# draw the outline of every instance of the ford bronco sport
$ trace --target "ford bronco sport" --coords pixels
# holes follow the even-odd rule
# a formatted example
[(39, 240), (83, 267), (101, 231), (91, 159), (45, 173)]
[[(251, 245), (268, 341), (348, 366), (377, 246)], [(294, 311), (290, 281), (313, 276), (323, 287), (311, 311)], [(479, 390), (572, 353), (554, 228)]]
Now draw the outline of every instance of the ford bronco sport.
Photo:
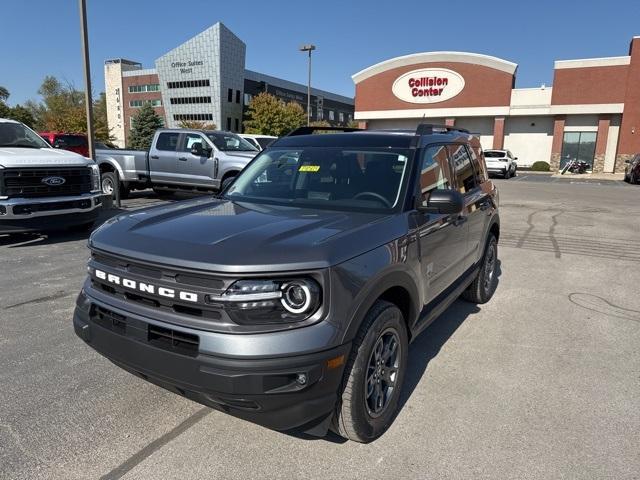
[(489, 301), (497, 286), (498, 194), (488, 178), (479, 139), (462, 129), (421, 124), (416, 131), (359, 131), (327, 128), (328, 134), (313, 135), (313, 128), (303, 127), (278, 140), (259, 154), (217, 198), (206, 197), (150, 208), (110, 219), (90, 236), (89, 275), (78, 298), (73, 323), (78, 336), (117, 365), (149, 381), (208, 406), (277, 430), (295, 430), (323, 436), (329, 427), (346, 438), (361, 442), (373, 441), (389, 427), (396, 413), (408, 359), (408, 344), (459, 296), (479, 304)]

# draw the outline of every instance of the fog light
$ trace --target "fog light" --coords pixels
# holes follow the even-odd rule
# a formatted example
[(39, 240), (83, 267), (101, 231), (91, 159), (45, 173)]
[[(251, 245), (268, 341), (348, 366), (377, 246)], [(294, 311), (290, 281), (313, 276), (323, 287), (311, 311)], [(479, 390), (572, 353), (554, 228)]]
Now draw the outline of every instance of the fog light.
[(296, 380), (299, 385), (305, 385), (307, 382), (307, 375), (304, 373), (301, 373), (297, 374)]

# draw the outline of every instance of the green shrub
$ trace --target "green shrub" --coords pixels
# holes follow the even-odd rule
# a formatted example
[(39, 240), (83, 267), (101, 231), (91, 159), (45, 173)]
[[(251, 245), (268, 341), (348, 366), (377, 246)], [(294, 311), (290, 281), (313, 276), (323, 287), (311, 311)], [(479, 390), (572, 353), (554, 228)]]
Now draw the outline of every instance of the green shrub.
[(544, 161), (537, 161), (532, 164), (531, 169), (533, 171), (537, 171), (546, 172), (550, 171), (550, 164)]

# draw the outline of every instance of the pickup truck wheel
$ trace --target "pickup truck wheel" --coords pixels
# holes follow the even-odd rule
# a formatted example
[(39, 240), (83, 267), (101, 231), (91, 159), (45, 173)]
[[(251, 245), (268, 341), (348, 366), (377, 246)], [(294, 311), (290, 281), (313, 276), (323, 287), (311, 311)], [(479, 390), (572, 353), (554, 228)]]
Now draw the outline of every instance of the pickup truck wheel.
[[(118, 175), (114, 172), (105, 172), (101, 174), (101, 181), (102, 189), (103, 193), (111, 195), (115, 200), (115, 186), (118, 181)], [(130, 189), (126, 188), (122, 183), (119, 184), (120, 188), (119, 193), (121, 199), (125, 199), (129, 197)]]
[(497, 285), (497, 268), (498, 262), (497, 251), (497, 240), (494, 234), (490, 233), (486, 244), (485, 251), (481, 262), (481, 266), (476, 278), (462, 294), (462, 298), (472, 303), (483, 304), (489, 301), (495, 292)]
[(356, 338), (345, 370), (344, 385), (336, 410), (332, 429), (344, 438), (363, 443), (371, 442), (383, 434), (389, 427), (395, 418), (407, 364), (408, 338), (405, 322), (401, 311), (391, 303), (379, 300), (370, 309)]
[(229, 176), (224, 179), (223, 180), (221, 184), (221, 191), (225, 189), (235, 178), (235, 175), (231, 176)]

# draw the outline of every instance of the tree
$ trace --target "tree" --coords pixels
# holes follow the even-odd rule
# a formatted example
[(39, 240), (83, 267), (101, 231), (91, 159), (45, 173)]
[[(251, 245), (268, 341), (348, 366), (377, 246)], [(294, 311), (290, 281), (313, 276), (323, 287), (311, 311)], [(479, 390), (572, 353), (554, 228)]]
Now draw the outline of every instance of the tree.
[(253, 98), (251, 102), (247, 114), (249, 119), (244, 122), (245, 129), (247, 133), (282, 136), (306, 123), (306, 115), (302, 107), (297, 103), (293, 102), (285, 103), (281, 100), (270, 94), (263, 92)]
[(12, 119), (23, 123), (31, 128), (35, 128), (35, 120), (33, 116), (30, 111), (26, 108), (19, 104), (12, 108), (11, 107), (8, 117)]
[(19, 121), (32, 128), (34, 127), (35, 121), (33, 116), (28, 109), (18, 104), (14, 107), (10, 107), (4, 102), (9, 98), (10, 94), (7, 88), (0, 86), (0, 118), (8, 118)]
[(202, 130), (216, 130), (217, 128), (216, 124), (208, 122), (193, 120), (183, 120), (179, 122), (179, 128), (187, 129)]
[(107, 121), (107, 116), (106, 95), (103, 91), (99, 96), (97, 100), (94, 101), (93, 108), (94, 130), (94, 137), (101, 142), (106, 143), (113, 141), (115, 138), (110, 132)]
[(142, 150), (148, 150), (151, 145), (153, 137), (157, 129), (163, 127), (163, 120), (155, 111), (150, 103), (144, 103), (137, 114), (132, 118), (133, 126), (130, 134), (129, 143), (130, 148)]

